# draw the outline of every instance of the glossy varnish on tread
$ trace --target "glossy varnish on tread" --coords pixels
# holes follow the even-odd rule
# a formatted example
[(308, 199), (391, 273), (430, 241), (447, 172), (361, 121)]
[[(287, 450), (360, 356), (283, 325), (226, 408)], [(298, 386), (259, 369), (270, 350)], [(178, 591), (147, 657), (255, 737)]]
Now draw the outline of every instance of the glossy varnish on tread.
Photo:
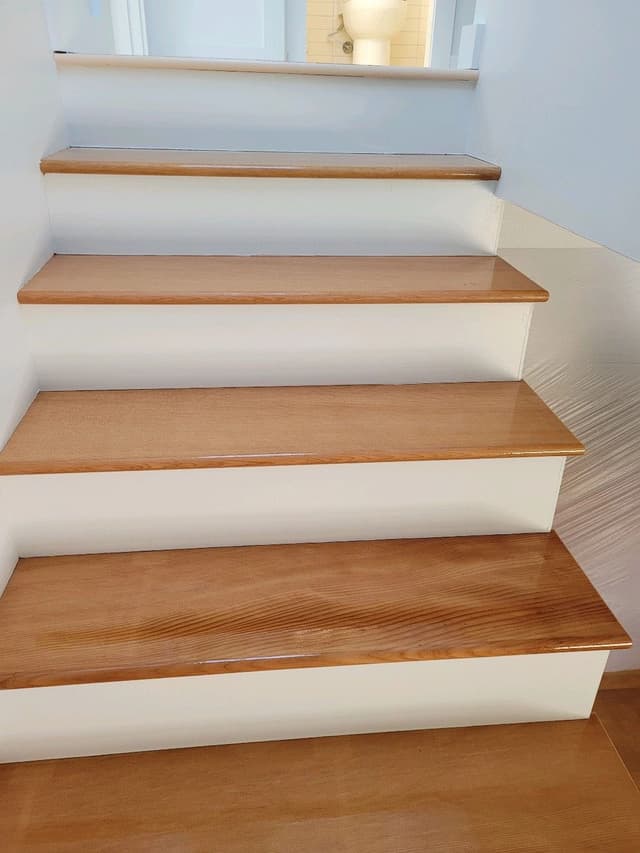
[(351, 257), (197, 256), (121, 256), (55, 255), (18, 294), (19, 303), (28, 304), (282, 304), (539, 302), (548, 299), (548, 293), (500, 258), (471, 256), (455, 257)]
[(494, 181), (499, 179), (501, 171), (499, 167), (467, 155), (320, 153), (232, 151), (205, 151), (165, 149), (65, 148), (41, 160), (42, 173), (183, 176), (329, 178), (480, 180)]
[(58, 473), (224, 467), (557, 456), (582, 454), (583, 446), (523, 381), (411, 385), (308, 386), (153, 390), (40, 392), (0, 455), (0, 474)]
[(33, 558), (20, 561), (0, 603), (0, 687), (7, 688), (303, 667), (622, 648), (631, 645), (628, 637), (554, 532), (541, 534), (263, 546)]
[(640, 795), (597, 719), (586, 720), (284, 741), (6, 765), (0, 767), (0, 837), (10, 853), (88, 853), (189, 851), (193, 853), (283, 853), (287, 851), (358, 853), (525, 853), (636, 853), (640, 848)]

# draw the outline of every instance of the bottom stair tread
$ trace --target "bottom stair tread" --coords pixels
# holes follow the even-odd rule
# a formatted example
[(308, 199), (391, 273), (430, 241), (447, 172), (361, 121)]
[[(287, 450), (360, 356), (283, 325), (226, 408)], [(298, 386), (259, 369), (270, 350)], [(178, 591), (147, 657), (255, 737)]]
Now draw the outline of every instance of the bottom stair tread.
[(6, 765), (0, 767), (0, 836), (7, 851), (25, 853), (54, 850), (69, 853), (141, 853), (149, 850), (236, 853), (325, 853), (334, 849), (349, 853), (456, 853), (462, 851), (501, 853), (582, 853), (586, 850), (615, 853), (636, 853), (640, 848), (640, 794), (595, 716), (590, 720), (285, 741)]
[(293, 668), (613, 649), (631, 645), (628, 637), (555, 533), (304, 544), (34, 558), (21, 560), (0, 602), (0, 688), (16, 688)]

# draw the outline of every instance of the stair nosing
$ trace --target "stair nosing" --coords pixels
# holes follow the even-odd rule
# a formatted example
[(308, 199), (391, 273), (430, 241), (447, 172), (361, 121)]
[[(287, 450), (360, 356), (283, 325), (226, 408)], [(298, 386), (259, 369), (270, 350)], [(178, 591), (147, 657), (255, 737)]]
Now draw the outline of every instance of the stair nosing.
[(78, 146), (64, 149), (46, 156), (40, 162), (42, 174), (130, 175), (176, 177), (227, 177), (335, 179), (456, 180), (498, 181), (502, 172), (499, 167), (468, 155), (390, 154), (344, 154), (313, 152), (209, 151), (187, 149), (95, 148)]
[(547, 301), (550, 294), (498, 256), (347, 256), (197, 255), (54, 255), (18, 293), (18, 303), (25, 305), (184, 305), (443, 304), (530, 304)]

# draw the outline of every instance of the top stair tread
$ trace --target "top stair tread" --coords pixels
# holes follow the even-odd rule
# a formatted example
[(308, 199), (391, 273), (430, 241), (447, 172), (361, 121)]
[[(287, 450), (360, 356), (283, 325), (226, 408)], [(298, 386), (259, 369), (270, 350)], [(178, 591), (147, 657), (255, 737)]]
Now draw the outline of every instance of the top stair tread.
[(103, 391), (60, 391), (40, 392), (0, 454), (0, 474), (33, 474), (226, 467), (528, 457), (580, 455), (585, 448), (524, 382), (474, 382), (441, 384), (261, 387)]
[(555, 533), (254, 546), (31, 558), (20, 560), (0, 602), (0, 689), (289, 668), (627, 648), (631, 641)]
[(466, 155), (325, 153), (238, 151), (205, 151), (170, 149), (134, 149), (73, 147), (64, 149), (43, 158), (41, 162), (42, 173), (185, 176), (334, 178), (358, 178), (476, 180), (494, 181), (499, 179), (501, 171), (499, 167)]
[(19, 291), (18, 300), (24, 304), (300, 304), (533, 302), (546, 301), (549, 294), (501, 258), (490, 256), (359, 257), (283, 256), (124, 256), (56, 255)]
[(640, 848), (640, 794), (596, 717), (585, 720), (295, 740), (3, 765), (0, 770), (3, 805), (0, 815), (0, 834), (11, 853), (63, 850), (72, 853), (151, 850), (244, 853), (272, 850), (318, 853), (339, 849), (343, 853), (406, 853), (410, 851), (496, 853), (561, 851), (565, 853), (636, 853)]

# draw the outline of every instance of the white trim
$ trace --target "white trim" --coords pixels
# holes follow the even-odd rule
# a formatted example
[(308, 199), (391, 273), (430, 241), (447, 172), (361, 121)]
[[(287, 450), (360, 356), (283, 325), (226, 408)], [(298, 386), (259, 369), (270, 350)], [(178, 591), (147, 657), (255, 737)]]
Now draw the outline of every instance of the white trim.
[(434, 0), (434, 7), (432, 15), (431, 40), (425, 60), (428, 65), (440, 69), (444, 69), (446, 73), (461, 73), (457, 71), (448, 71), (451, 63), (451, 56), (456, 10), (457, 0)]
[(590, 651), (283, 670), (0, 691), (0, 761), (7, 762), (241, 742), (288, 739), (372, 732), (588, 718), (609, 652)]
[(478, 72), (473, 70), (450, 70), (415, 67), (385, 66), (359, 66), (324, 63), (310, 63), (294, 62), (227, 60), (121, 55), (55, 54), (54, 58), (58, 68), (103, 68), (149, 70), (172, 70), (214, 72), (232, 72), (319, 76), (406, 79), (430, 81), (475, 84), (478, 79)]
[(115, 50), (117, 54), (138, 56), (142, 57), (148, 55), (148, 49), (144, 0), (110, 0), (112, 25)]

